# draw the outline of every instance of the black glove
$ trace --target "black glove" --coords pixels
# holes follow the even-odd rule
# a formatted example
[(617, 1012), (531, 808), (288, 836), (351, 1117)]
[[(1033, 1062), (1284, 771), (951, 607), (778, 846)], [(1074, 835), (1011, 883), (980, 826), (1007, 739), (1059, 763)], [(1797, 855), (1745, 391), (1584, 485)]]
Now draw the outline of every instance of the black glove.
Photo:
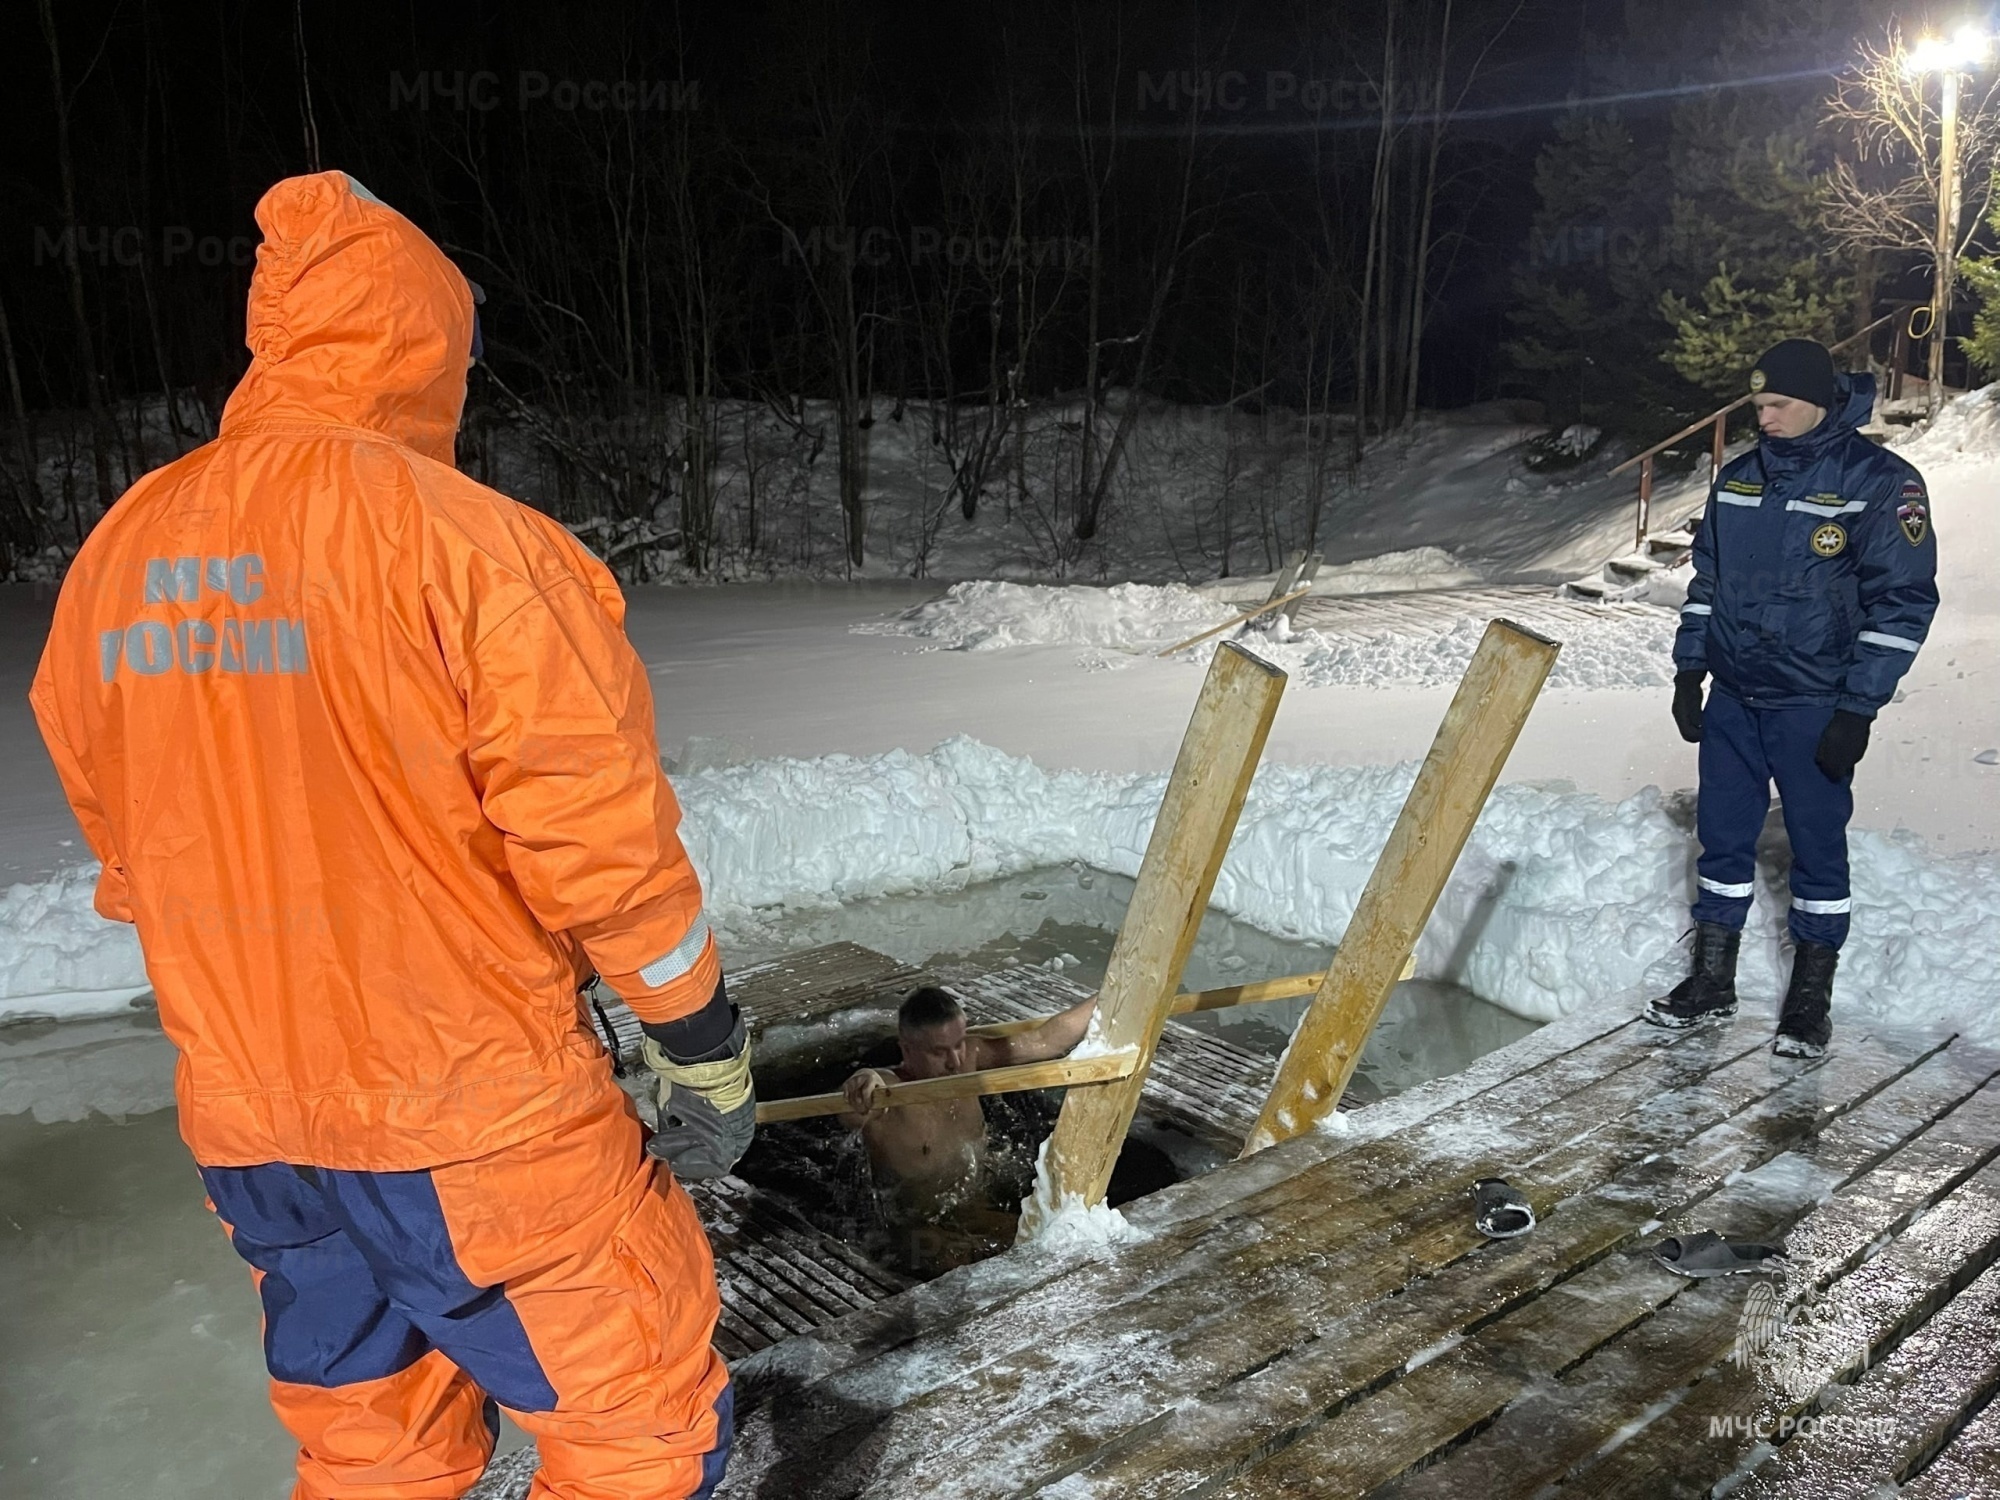
[(1684, 670), (1675, 674), (1672, 713), (1682, 738), (1689, 743), (1699, 743), (1703, 734), (1703, 684), (1706, 674), (1700, 670)]
[(1839, 782), (1847, 780), (1865, 753), (1868, 744), (1872, 722), (1869, 717), (1844, 709), (1836, 709), (1815, 750), (1815, 762), (1829, 779)]
[(749, 1149), (755, 1133), (756, 1103), (751, 1074), (747, 1026), (739, 1013), (727, 1042), (710, 1056), (691, 1062), (678, 1062), (649, 1034), (643, 1044), (645, 1061), (659, 1077), (658, 1127), (646, 1145), (649, 1155), (668, 1162), (677, 1176), (688, 1181), (725, 1176)]

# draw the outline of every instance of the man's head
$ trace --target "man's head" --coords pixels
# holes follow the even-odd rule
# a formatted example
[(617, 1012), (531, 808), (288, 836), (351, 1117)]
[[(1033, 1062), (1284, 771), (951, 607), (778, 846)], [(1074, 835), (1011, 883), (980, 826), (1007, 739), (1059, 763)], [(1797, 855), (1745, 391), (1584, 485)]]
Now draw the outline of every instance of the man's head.
[(1767, 350), (1751, 373), (1749, 382), (1760, 431), (1767, 438), (1797, 438), (1811, 431), (1823, 421), (1837, 399), (1836, 373), (1828, 348), (1810, 339), (1786, 339)]
[(930, 985), (912, 991), (898, 1009), (898, 1037), (902, 1054), (902, 1071), (913, 1080), (969, 1071), (970, 1058), (965, 1017), (959, 1002), (945, 990)]

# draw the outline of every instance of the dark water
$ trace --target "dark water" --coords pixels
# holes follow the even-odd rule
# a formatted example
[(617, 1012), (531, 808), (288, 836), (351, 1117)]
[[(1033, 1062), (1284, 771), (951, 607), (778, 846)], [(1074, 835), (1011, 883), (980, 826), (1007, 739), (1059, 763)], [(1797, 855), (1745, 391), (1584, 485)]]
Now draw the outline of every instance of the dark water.
[[(783, 1196), (817, 1227), (913, 1278), (926, 1280), (1014, 1244), (1020, 1202), (1033, 1191), (1038, 1147), (1054, 1127), (1064, 1090), (1038, 1090), (979, 1099), (988, 1132), (983, 1174), (939, 1212), (913, 1213), (892, 1181), (877, 1178), (860, 1134), (826, 1117), (763, 1126), (736, 1174)], [(882, 1039), (846, 1060), (759, 1070), (759, 1091), (772, 1098), (835, 1091), (856, 1066), (893, 1068), (900, 1058), (894, 1040)], [(1115, 1206), (1180, 1180), (1184, 1170), (1169, 1152), (1139, 1131), (1129, 1138), (1114, 1171), (1106, 1199)]]

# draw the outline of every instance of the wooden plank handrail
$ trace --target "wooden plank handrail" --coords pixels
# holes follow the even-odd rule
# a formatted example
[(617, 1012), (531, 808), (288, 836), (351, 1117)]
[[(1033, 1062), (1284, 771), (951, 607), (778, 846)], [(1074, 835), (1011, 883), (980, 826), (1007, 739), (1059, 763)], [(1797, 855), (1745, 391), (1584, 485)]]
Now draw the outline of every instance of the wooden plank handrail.
[[(891, 1082), (877, 1095), (885, 1107), (894, 1108), (941, 1101), (1080, 1084), (1113, 1082), (1133, 1075), (1138, 1063), (1137, 1049), (1085, 1058), (1068, 1057), (910, 1081)], [(758, 1102), (756, 1120), (760, 1124), (846, 1113), (849, 1108), (843, 1092), (835, 1092)]]
[(1308, 586), (1275, 598), (1240, 615), (1236, 618), (1205, 630), (1157, 653), (1157, 657), (1165, 658), (1220, 633), (1237, 627), (1305, 597), (1312, 591)]

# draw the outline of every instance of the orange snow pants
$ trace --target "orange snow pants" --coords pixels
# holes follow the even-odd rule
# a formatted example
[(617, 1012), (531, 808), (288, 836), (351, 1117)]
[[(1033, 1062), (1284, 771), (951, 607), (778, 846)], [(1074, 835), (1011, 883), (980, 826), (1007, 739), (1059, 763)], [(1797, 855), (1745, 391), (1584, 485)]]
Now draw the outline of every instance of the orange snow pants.
[(264, 1347), (277, 1416), (300, 1442), (295, 1500), (456, 1500), (477, 1481), (493, 1449), (499, 1404), (536, 1438), (541, 1460), (530, 1500), (682, 1500), (709, 1495), (722, 1476), (732, 1437), (731, 1386), (710, 1341), (719, 1306), (710, 1251), (689, 1198), (644, 1152), (641, 1129), (622, 1093), (609, 1089), (600, 1109), (486, 1157), (418, 1172), (340, 1171), (279, 1164), (200, 1168), (212, 1205), (253, 1273), (264, 1309)]

